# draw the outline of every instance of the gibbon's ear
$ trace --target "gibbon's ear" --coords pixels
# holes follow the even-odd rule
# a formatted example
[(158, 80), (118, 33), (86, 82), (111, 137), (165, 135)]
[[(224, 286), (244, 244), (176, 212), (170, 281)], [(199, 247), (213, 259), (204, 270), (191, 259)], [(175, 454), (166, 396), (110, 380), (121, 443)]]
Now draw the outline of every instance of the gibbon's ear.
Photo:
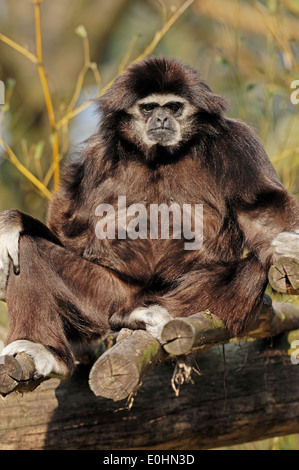
[(151, 94), (174, 94), (185, 98), (201, 112), (213, 114), (222, 114), (227, 107), (227, 103), (225, 99), (215, 94), (201, 78), (197, 71), (177, 60), (164, 58), (154, 58), (152, 57), (133, 64), (126, 72), (117, 78), (105, 94), (97, 100), (101, 112), (107, 115), (127, 110), (137, 101)]

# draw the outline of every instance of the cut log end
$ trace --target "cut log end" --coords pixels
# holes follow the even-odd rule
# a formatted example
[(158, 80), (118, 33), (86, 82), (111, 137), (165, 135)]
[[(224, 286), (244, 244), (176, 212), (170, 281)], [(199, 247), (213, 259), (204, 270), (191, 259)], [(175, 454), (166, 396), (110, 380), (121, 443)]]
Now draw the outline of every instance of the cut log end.
[(229, 335), (224, 324), (219, 318), (207, 311), (203, 311), (186, 318), (176, 318), (168, 322), (163, 328), (161, 338), (164, 348), (168, 354), (175, 356), (183, 355), (188, 353), (194, 348), (198, 348), (210, 342), (213, 344), (229, 340)]
[(270, 269), (268, 277), (271, 287), (276, 291), (281, 293), (295, 295), (299, 295), (299, 261), (295, 259), (287, 257), (283, 257), (276, 261)]
[(132, 391), (138, 387), (140, 379), (138, 371), (132, 362), (122, 355), (113, 354), (111, 355), (104, 355), (96, 361), (91, 370), (89, 378), (89, 384), (90, 388), (96, 396), (99, 396), (117, 401), (127, 398)]
[(22, 370), (20, 365), (18, 361), (12, 356), (0, 356), (0, 392), (3, 396), (13, 391), (17, 386), (22, 377)]
[(194, 327), (189, 322), (182, 318), (177, 318), (167, 323), (164, 327), (162, 331), (162, 335), (161, 339), (166, 352), (173, 355), (182, 355), (187, 353), (191, 350), (193, 345), (196, 332)]
[(42, 381), (47, 379), (38, 375), (37, 374), (32, 359), (24, 353), (18, 353), (15, 357), (10, 355), (0, 356), (0, 395), (4, 396), (14, 391), (23, 392), (32, 391), (39, 386)]

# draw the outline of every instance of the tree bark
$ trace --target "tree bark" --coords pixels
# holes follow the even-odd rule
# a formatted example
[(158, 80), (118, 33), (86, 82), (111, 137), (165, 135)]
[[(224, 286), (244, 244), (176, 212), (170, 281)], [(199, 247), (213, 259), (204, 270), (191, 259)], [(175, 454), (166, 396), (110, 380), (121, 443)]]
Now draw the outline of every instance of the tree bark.
[(287, 333), (278, 339), (260, 340), (215, 346), (201, 353), (194, 365), (200, 369), (201, 375), (194, 375), (194, 383), (183, 386), (179, 397), (175, 396), (170, 384), (173, 368), (172, 363), (165, 363), (144, 379), (142, 388), (138, 393), (129, 412), (125, 402), (117, 402), (94, 396), (88, 385), (89, 369), (83, 366), (79, 367), (72, 379), (60, 382), (57, 378), (43, 383), (37, 390), (22, 396), (13, 394), (0, 401), (0, 449), (50, 449), (100, 449), (104, 450), (131, 449), (195, 450), (216, 448), (276, 436), (299, 432), (299, 366), (291, 362), (288, 349)]

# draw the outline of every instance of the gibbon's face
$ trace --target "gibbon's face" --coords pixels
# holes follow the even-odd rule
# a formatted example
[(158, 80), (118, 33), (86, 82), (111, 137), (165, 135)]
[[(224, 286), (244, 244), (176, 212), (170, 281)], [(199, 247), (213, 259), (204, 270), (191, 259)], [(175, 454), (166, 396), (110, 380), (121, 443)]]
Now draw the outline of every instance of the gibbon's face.
[(131, 139), (133, 133), (135, 141), (143, 144), (149, 148), (157, 144), (166, 147), (174, 146), (185, 140), (190, 133), (192, 127), (193, 117), (197, 109), (183, 98), (179, 96), (170, 94), (152, 94), (138, 101), (127, 111), (132, 119), (130, 127)]

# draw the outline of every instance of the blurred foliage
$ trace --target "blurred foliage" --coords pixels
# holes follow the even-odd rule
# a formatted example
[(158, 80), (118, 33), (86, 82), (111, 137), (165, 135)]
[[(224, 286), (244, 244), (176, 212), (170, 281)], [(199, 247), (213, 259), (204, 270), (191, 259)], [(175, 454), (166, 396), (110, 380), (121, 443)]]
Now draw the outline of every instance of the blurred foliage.
[[(230, 102), (229, 116), (244, 120), (255, 128), (283, 183), (294, 194), (299, 195), (299, 106), (291, 103), (291, 83), (299, 77), (299, 0), (194, 0), (191, 6), (170, 25), (171, 18), (185, 2), (181, 0), (74, 0), (0, 0), (0, 76), (6, 87), (6, 104), (0, 107), (0, 136), (12, 152), (8, 161), (9, 154), (0, 145), (0, 210), (14, 207), (45, 220), (47, 201), (36, 185), (32, 184), (34, 178), (43, 183), (47, 191), (53, 191), (53, 151), (57, 137), (56, 157), (63, 159), (77, 142), (79, 135), (83, 140), (96, 129), (96, 116), (91, 112), (86, 113), (87, 101), (104, 90), (111, 80), (150, 46), (150, 53), (178, 58), (188, 63), (198, 70), (214, 91), (225, 96)], [(237, 447), (239, 449), (299, 449), (299, 437), (290, 436)], [(42, 51), (36, 41), (36, 17), (33, 10), (40, 2)], [(58, 130), (49, 124), (49, 105), (52, 105), (55, 124), (60, 123)], [(6, 322), (5, 307), (0, 301), (0, 323)], [(10, 39), (20, 46), (21, 52), (4, 41), (1, 37)], [(41, 85), (42, 74), (49, 93)], [(73, 116), (65, 121), (61, 120), (75, 111)], [(77, 112), (82, 105), (86, 112)], [(30, 172), (28, 179), (25, 169)]]
[(5, 326), (7, 326), (7, 316), (6, 307), (4, 303), (2, 302), (0, 302), (0, 325)]
[[(179, 58), (196, 68), (216, 92), (225, 96), (230, 102), (229, 116), (242, 119), (255, 127), (285, 186), (294, 193), (299, 193), (299, 159), (298, 106), (290, 102), (292, 81), (299, 78), (298, 62), (299, 52), (298, 46), (299, 36), (298, 20), (299, 8), (297, 0), (194, 0), (192, 6), (183, 14), (162, 39), (151, 53)], [(44, 0), (41, 4), (41, 23), (44, 67), (57, 123), (80, 100), (87, 100), (93, 96), (143, 51), (175, 11), (183, 4), (183, 0), (77, 0), (74, 4), (73, 0)], [(6, 93), (9, 97), (10, 108), (5, 117), (1, 132), (19, 160), (38, 179), (45, 178), (48, 189), (53, 190), (53, 176), (47, 172), (51, 166), (53, 137), (36, 65), (0, 40), (0, 77), (6, 84)], [(0, 159), (0, 209), (16, 207), (44, 219), (46, 205), (37, 188), (8, 161)], [(17, 43), (33, 55), (37, 54), (35, 41), (34, 2), (27, 0), (0, 0), (0, 32)], [(91, 112), (83, 125), (79, 115), (68, 121), (69, 126), (60, 129), (59, 158), (64, 156), (72, 146), (72, 135), (80, 135), (80, 127), (84, 126), (84, 138), (95, 129), (95, 117)]]

